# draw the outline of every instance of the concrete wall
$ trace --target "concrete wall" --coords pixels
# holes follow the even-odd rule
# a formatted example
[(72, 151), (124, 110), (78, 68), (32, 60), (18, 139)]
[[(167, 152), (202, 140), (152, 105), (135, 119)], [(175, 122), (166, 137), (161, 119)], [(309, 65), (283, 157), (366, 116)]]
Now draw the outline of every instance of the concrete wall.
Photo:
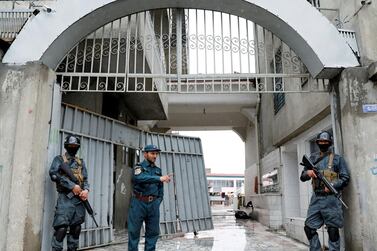
[[(321, 8), (332, 9), (338, 10), (338, 12), (331, 10), (321, 10), (321, 13), (325, 15), (331, 22), (339, 28), (344, 29), (352, 30), (356, 32), (357, 41), (361, 56), (361, 64), (365, 66), (377, 60), (377, 36), (374, 34), (377, 29), (377, 5), (376, 1), (369, 1), (372, 3), (363, 5), (361, 0), (351, 0), (347, 1), (331, 0), (320, 0)], [(369, 2), (368, 0), (364, 2)]]
[(329, 95), (326, 93), (304, 93), (298, 94), (286, 94), (286, 102), (282, 109), (274, 116), (272, 132), (273, 136), (273, 145), (280, 145), (293, 137), (306, 130), (325, 117), (330, 113), (329, 100)]
[(260, 123), (259, 131), (260, 147), (260, 157), (262, 157), (270, 152), (275, 149), (273, 142), (273, 127), (274, 119), (273, 96), (270, 94), (263, 94), (262, 96), (261, 94), (261, 99), (260, 112), (261, 116), (258, 118)]
[(254, 210), (257, 216), (257, 220), (266, 226), (272, 229), (280, 229), (283, 227), (281, 206), (282, 200), (281, 194), (260, 194), (256, 195), (248, 196), (245, 198), (246, 203), (251, 200), (254, 206)]
[(256, 130), (255, 124), (249, 122), (249, 126), (247, 127), (246, 128), (245, 151), (245, 165), (246, 169), (245, 170), (245, 195), (250, 195), (255, 194), (254, 188), (255, 186), (255, 177), (258, 177), (258, 152)]
[(50, 124), (50, 118), (52, 98), (52, 88), (55, 77), (54, 73), (44, 66), (37, 63), (31, 63), (24, 66), (12, 66), (0, 65), (0, 195), (0, 250), (40, 250), (41, 244), (41, 232), (44, 195), (44, 184), (47, 161), (47, 150)]
[[(254, 210), (257, 216), (257, 220), (266, 226), (273, 229), (279, 229), (283, 227), (282, 197), (282, 194), (279, 192), (256, 194), (254, 192), (254, 176), (251, 180), (248, 176), (251, 175), (256, 174), (257, 167), (256, 163), (249, 168), (245, 170), (245, 199), (246, 203), (251, 200), (254, 206)], [(279, 149), (276, 149), (262, 159), (260, 165), (261, 174), (269, 172), (275, 169), (279, 169), (279, 176), (280, 174), (280, 153)], [(250, 188), (249, 186), (253, 186)]]
[[(274, 147), (279, 146), (290, 140), (311, 127), (319, 121), (330, 114), (330, 96), (326, 93), (287, 93), (285, 96), (285, 104), (277, 114), (274, 114), (273, 96), (269, 94), (262, 95), (260, 126), (262, 147), (261, 145), (262, 156), (270, 152)], [(290, 84), (287, 80), (286, 86)], [(289, 80), (293, 82), (297, 80)]]
[(341, 1), (339, 6), (340, 10), (340, 20), (342, 20), (343, 28), (348, 29), (354, 30), (356, 32), (357, 40), (360, 51), (361, 57), (361, 61), (362, 65), (367, 65), (372, 62), (377, 60), (377, 36), (374, 34), (377, 29), (377, 1), (371, 1), (371, 4), (362, 6), (361, 1), (359, 0), (352, 0), (350, 1)]
[(245, 195), (248, 196), (254, 195), (256, 194), (255, 189), (255, 177), (258, 177), (258, 165), (256, 164), (254, 164), (245, 169)]
[(351, 181), (344, 194), (345, 200), (349, 206), (349, 210), (345, 210), (345, 233), (347, 250), (377, 250), (377, 209), (376, 205), (377, 197), (377, 177), (376, 173), (377, 161), (377, 113), (362, 113), (362, 104), (377, 104), (377, 84), (368, 80), (367, 68), (351, 68), (343, 71), (340, 79), (339, 88), (341, 128), (344, 156), (348, 164), (351, 174)]

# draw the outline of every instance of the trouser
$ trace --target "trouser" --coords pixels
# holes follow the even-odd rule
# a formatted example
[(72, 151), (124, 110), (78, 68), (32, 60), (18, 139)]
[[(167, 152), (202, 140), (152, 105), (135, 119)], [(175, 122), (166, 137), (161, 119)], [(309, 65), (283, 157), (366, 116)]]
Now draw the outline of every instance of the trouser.
[(128, 251), (137, 251), (140, 237), (140, 232), (144, 220), (145, 223), (145, 251), (152, 251), (156, 249), (156, 245), (159, 235), (159, 218), (160, 214), (159, 210), (161, 199), (156, 199), (151, 202), (144, 202), (132, 197), (128, 217)]
[(318, 236), (317, 229), (321, 228), (324, 224), (327, 226), (329, 237), (329, 241), (328, 245), (330, 251), (339, 251), (340, 247), (339, 228), (343, 228), (343, 219), (342, 204), (334, 195), (320, 196), (313, 194), (311, 199), (310, 204), (308, 209), (307, 218), (305, 222), (305, 232), (308, 238), (310, 246), (310, 251), (317, 251), (321, 250), (321, 244)]
[(55, 231), (52, 240), (52, 246), (53, 250), (59, 251), (63, 250), (63, 245), (64, 239), (68, 229), (69, 231), (67, 238), (67, 244), (68, 250), (76, 250), (79, 245), (79, 237), (81, 230), (81, 225), (85, 220), (85, 208), (78, 198), (74, 198), (70, 199), (64, 194), (60, 192), (57, 202), (53, 225)]

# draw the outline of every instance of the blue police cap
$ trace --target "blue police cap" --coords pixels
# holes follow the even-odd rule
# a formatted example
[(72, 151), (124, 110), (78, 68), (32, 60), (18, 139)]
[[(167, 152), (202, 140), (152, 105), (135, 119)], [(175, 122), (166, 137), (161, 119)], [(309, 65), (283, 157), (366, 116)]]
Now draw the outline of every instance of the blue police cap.
[(151, 145), (146, 145), (144, 148), (144, 152), (153, 152), (158, 151), (156, 152), (162, 151), (155, 145), (149, 144)]

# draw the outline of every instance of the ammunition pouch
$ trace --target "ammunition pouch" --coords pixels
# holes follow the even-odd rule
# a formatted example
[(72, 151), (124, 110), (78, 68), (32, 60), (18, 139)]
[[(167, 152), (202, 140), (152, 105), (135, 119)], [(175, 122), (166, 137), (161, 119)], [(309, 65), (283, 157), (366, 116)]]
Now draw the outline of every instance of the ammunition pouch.
[[(339, 177), (338, 173), (337, 173), (330, 169), (325, 169), (327, 170), (321, 170), (319, 171), (323, 176), (325, 178), (331, 183), (335, 182), (338, 178)], [(315, 192), (320, 192), (325, 190), (325, 186), (323, 182), (318, 179), (312, 179), (312, 184), (314, 193)]]
[[(333, 183), (339, 178), (339, 174), (333, 171), (333, 166), (334, 154), (332, 153), (329, 154), (328, 164), (327, 168), (323, 170), (319, 170), (323, 177), (331, 183)], [(312, 179), (312, 183), (313, 189), (314, 192), (319, 193), (323, 192), (325, 189), (325, 184), (321, 181), (317, 179)]]
[[(78, 184), (81, 188), (82, 187), (84, 179), (82, 172), (82, 161), (77, 157), (75, 157), (75, 159), (77, 163), (78, 164), (76, 168), (71, 168), (71, 170), (73, 174), (78, 181), (80, 183)], [(63, 164), (64, 164), (68, 165), (69, 162), (66, 156), (64, 155), (62, 155), (63, 160)], [(67, 176), (64, 174), (63, 174), (63, 175)]]

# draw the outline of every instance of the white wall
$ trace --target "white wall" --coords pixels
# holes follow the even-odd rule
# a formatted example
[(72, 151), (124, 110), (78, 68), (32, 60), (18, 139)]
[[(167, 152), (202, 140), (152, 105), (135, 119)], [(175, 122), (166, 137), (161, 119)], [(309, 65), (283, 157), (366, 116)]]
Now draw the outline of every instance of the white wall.
[(283, 221), (286, 222), (288, 217), (292, 217), (300, 215), (300, 203), (299, 182), (299, 178), (298, 169), (297, 162), (298, 164), (297, 155), (297, 147), (292, 149), (285, 149), (283, 148), (281, 153), (282, 165), (281, 172), (282, 170), (282, 183), (283, 205), (283, 213), (284, 211), (283, 217), (284, 217)]
[(257, 163), (258, 155), (257, 138), (254, 123), (253, 125), (250, 121), (249, 124), (247, 128), (246, 127), (247, 134), (245, 142), (245, 168), (246, 166), (245, 173), (245, 195), (248, 196), (255, 194), (254, 188), (255, 186), (255, 177), (258, 177), (258, 165)]

